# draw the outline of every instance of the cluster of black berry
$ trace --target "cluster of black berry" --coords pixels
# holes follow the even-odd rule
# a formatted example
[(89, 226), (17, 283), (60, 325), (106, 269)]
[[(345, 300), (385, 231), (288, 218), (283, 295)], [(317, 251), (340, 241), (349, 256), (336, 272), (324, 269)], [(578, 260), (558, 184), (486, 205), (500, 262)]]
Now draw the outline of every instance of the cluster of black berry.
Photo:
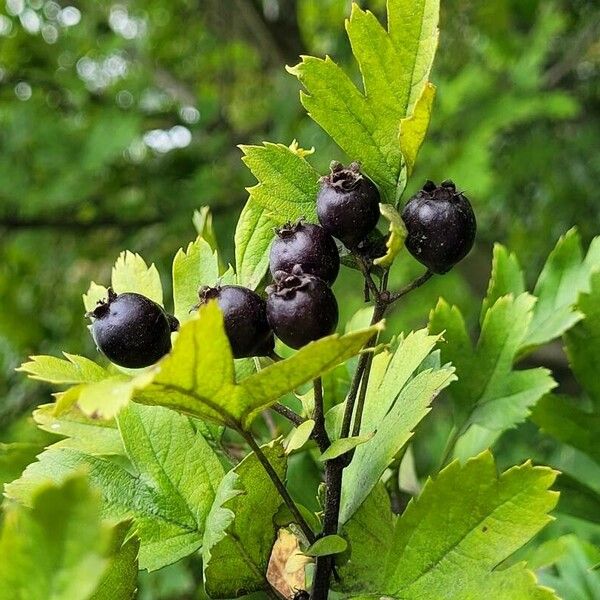
[(310, 342), (330, 334), (335, 330), (338, 320), (338, 304), (330, 288), (339, 273), (340, 257), (334, 237), (338, 239), (351, 250), (356, 250), (358, 246), (375, 227), (379, 218), (379, 193), (374, 184), (361, 173), (358, 164), (354, 163), (347, 168), (338, 163), (333, 163), (330, 174), (322, 178), (317, 200), (317, 214), (320, 225), (305, 223), (287, 224), (278, 230), (270, 255), (270, 269), (274, 282), (267, 290), (267, 318), (277, 337), (292, 348), (300, 348)]
[[(225, 331), (235, 358), (274, 355), (274, 334), (287, 345), (296, 349), (332, 333), (338, 323), (338, 305), (331, 288), (339, 272), (340, 258), (334, 236), (352, 252), (362, 254), (367, 237), (376, 227), (379, 217), (379, 193), (375, 185), (361, 173), (358, 164), (354, 163), (347, 168), (333, 162), (330, 174), (322, 178), (317, 200), (317, 214), (320, 225), (303, 222), (289, 223), (278, 229), (270, 253), (270, 269), (274, 282), (266, 288), (266, 301), (250, 289), (233, 284), (199, 289), (199, 306), (211, 300), (216, 300), (223, 314)], [(408, 232), (406, 246), (413, 256), (434, 273), (445, 273), (469, 252), (474, 242), (476, 223), (470, 203), (449, 180), (438, 186), (429, 181), (406, 205), (402, 215)], [(129, 368), (139, 368), (153, 364), (171, 350), (171, 334), (180, 324), (159, 305), (143, 295), (132, 293), (116, 294), (110, 289), (108, 295), (88, 316), (92, 318), (91, 332), (98, 348), (114, 363)]]

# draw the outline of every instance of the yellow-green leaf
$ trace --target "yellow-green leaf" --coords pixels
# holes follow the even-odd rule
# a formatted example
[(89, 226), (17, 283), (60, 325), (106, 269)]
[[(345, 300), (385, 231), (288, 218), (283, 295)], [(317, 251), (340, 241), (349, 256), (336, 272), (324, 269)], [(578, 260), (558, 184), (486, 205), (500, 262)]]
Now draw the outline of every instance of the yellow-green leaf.
[(380, 212), (389, 223), (389, 235), (385, 245), (387, 249), (386, 254), (377, 258), (373, 262), (377, 265), (384, 268), (389, 268), (392, 264), (395, 258), (403, 248), (407, 233), (403, 220), (397, 210), (391, 204), (380, 204)]

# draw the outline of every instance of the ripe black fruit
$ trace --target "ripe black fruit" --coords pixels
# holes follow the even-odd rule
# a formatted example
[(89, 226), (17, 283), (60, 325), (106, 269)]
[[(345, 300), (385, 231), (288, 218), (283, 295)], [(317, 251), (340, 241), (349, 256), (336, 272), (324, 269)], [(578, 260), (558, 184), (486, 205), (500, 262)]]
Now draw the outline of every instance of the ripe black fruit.
[(311, 274), (324, 280), (330, 285), (334, 282), (339, 271), (340, 261), (338, 250), (335, 242), (331, 236), (320, 226), (300, 221), (295, 224), (288, 223), (276, 231), (277, 236), (272, 245), (270, 253), (270, 269), (273, 277), (277, 271), (291, 272), (295, 265), (299, 264), (304, 273)]
[(252, 290), (236, 285), (214, 286), (200, 288), (199, 295), (201, 304), (215, 298), (224, 316), (224, 327), (231, 346), (234, 358), (242, 358), (254, 356), (266, 356), (272, 353), (274, 349), (274, 337), (267, 321), (265, 301)]
[(90, 327), (92, 335), (99, 350), (112, 362), (125, 368), (140, 368), (152, 365), (171, 350), (171, 332), (177, 331), (179, 324), (176, 318), (166, 313), (161, 306), (143, 295), (135, 293), (123, 293), (118, 295), (110, 288), (107, 300), (100, 301), (95, 309), (86, 315), (94, 321)]
[(403, 210), (402, 217), (407, 229), (406, 247), (414, 257), (431, 271), (440, 274), (445, 273), (466, 256), (472, 248), (476, 233), (476, 219), (469, 200), (461, 193), (457, 191), (453, 182), (445, 181), (438, 187), (429, 180), (418, 193), (410, 199)]
[(331, 172), (328, 176), (321, 178), (321, 187), (317, 197), (317, 213), (319, 221), (323, 227), (328, 233), (341, 240), (349, 249), (354, 250), (376, 226), (380, 215), (379, 207), (380, 195), (375, 185), (361, 173), (357, 163), (352, 163), (348, 168), (344, 168), (340, 163), (332, 163)]
[(336, 299), (331, 290), (324, 281), (311, 275), (304, 274), (297, 265), (291, 273), (277, 272), (275, 276), (275, 283), (267, 288), (267, 318), (276, 336), (289, 346), (296, 349), (302, 347), (310, 342), (333, 333), (337, 325), (338, 319), (338, 307)]

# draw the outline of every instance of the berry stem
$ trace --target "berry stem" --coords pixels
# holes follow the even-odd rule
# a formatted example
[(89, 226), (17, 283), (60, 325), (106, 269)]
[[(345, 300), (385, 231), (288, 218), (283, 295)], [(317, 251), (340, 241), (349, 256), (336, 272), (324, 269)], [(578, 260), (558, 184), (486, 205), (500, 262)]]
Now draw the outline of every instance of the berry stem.
[(434, 273), (428, 269), (424, 274), (419, 277), (409, 284), (402, 288), (397, 292), (390, 294), (386, 304), (391, 304), (424, 284), (433, 277)]
[(287, 490), (283, 482), (254, 438), (251, 432), (239, 428), (238, 432), (245, 440), (248, 444), (272, 481), (284, 502), (289, 509), (310, 544), (312, 544), (317, 540), (314, 533), (300, 512), (297, 506)]
[(367, 289), (372, 293), (378, 303), (380, 298), (380, 293), (378, 288), (372, 277), (368, 267), (364, 260), (362, 256), (355, 254), (354, 256), (358, 267), (363, 275)]
[(315, 422), (315, 426), (313, 432), (313, 436), (318, 445), (321, 452), (325, 452), (331, 443), (325, 426), (324, 407), (322, 379), (319, 377), (313, 381), (314, 397), (314, 412), (313, 417)]
[[(360, 390), (361, 382), (366, 371), (367, 366), (371, 352), (364, 352), (360, 357), (355, 374), (353, 378), (348, 396), (341, 429), (340, 438), (344, 438), (349, 436), (356, 400)], [(376, 302), (375, 309), (371, 321), (371, 325), (378, 323), (383, 317), (387, 308), (387, 303), (383, 302)], [(365, 349), (372, 348), (377, 339), (377, 333), (365, 344)]]
[(302, 424), (306, 420), (291, 409), (279, 403), (275, 403), (271, 408), (276, 412), (285, 418), (292, 423), (296, 427)]
[(367, 391), (369, 378), (373, 359), (373, 353), (368, 353), (367, 360), (362, 378), (360, 390), (357, 401), (356, 408), (356, 412), (351, 435), (355, 437), (360, 435), (361, 424), (362, 422), (362, 417)]

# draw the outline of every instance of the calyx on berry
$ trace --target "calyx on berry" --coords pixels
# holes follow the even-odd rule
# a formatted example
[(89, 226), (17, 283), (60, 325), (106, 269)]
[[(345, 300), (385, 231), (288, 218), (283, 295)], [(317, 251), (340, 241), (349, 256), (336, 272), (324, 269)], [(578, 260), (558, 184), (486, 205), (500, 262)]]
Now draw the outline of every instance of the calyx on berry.
[(349, 249), (354, 250), (368, 235), (376, 227), (380, 214), (379, 208), (380, 196), (375, 185), (360, 172), (360, 167), (358, 163), (353, 163), (347, 168), (335, 161), (331, 166), (330, 174), (321, 178), (321, 187), (317, 197), (317, 213), (320, 224), (328, 233), (342, 241)]
[(442, 274), (448, 271), (468, 254), (474, 243), (476, 232), (476, 219), (471, 204), (465, 195), (457, 190), (455, 184), (447, 179), (439, 186), (428, 180), (419, 192), (408, 201), (401, 215), (407, 229), (406, 247), (412, 255), (434, 273)]
[(212, 299), (216, 300), (223, 314), (225, 332), (229, 340), (234, 358), (244, 358), (254, 356), (268, 356), (274, 351), (274, 337), (267, 321), (265, 301), (253, 291), (245, 287), (234, 285), (225, 285), (213, 287), (205, 286), (199, 289), (200, 305)]
[(334, 239), (320, 226), (299, 220), (296, 224), (288, 223), (276, 230), (276, 237), (271, 247), (270, 254), (270, 269), (273, 277), (277, 271), (291, 272), (295, 265), (299, 264), (304, 273), (311, 274), (322, 279), (330, 285), (334, 282), (339, 272), (340, 260), (339, 253)]
[(286, 344), (295, 349), (301, 348), (310, 342), (321, 338), (334, 332), (338, 321), (338, 305), (333, 293), (325, 281), (312, 275), (305, 274), (297, 264), (291, 274), (279, 270), (275, 275), (275, 283), (267, 288), (267, 318), (276, 336)]
[(179, 328), (179, 322), (175, 317), (169, 314), (158, 304), (145, 296), (132, 292), (117, 294), (109, 287), (107, 299), (99, 301), (95, 309), (85, 315), (93, 320), (90, 329), (94, 340), (99, 350), (113, 363), (126, 368), (142, 368), (154, 364), (171, 350), (171, 333)]

